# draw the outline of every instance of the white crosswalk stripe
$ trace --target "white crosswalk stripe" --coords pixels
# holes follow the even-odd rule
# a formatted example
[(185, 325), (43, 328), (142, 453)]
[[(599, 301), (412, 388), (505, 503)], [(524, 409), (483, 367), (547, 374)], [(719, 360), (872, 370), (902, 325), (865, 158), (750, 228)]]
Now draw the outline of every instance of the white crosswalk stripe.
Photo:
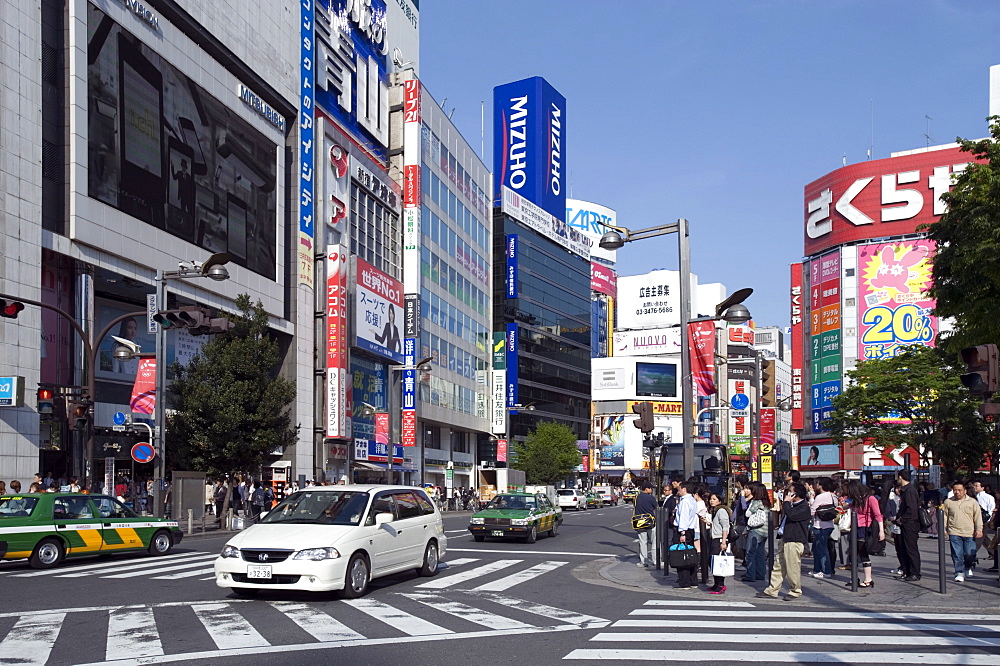
[(66, 613), (60, 612), (21, 617), (0, 644), (0, 664), (21, 664), (31, 666), (41, 666), (45, 664), (57, 638)]
[(149, 657), (163, 654), (163, 649), (156, 626), (152, 609), (147, 606), (137, 608), (124, 608), (110, 612), (106, 648), (106, 659), (110, 661), (132, 657)]
[(297, 625), (318, 640), (322, 642), (327, 642), (347, 640), (360, 640), (365, 638), (363, 635), (351, 629), (341, 622), (328, 614), (314, 609), (303, 603), (287, 602), (277, 601), (279, 602), (270, 602), (272, 606), (280, 611)]
[(426, 583), (419, 584), (415, 587), (422, 589), (443, 589), (456, 586), (461, 583), (501, 570), (523, 561), (515, 558), (514, 560), (498, 560), (481, 566), (448, 576), (440, 577)]
[[(565, 656), (566, 660), (658, 661), (663, 662), (788, 663), (967, 664), (1000, 666), (1000, 614), (971, 613), (846, 611), (772, 610), (746, 602), (649, 600), (604, 631), (593, 636), (586, 648), (575, 649)], [(730, 628), (715, 622), (716, 618), (732, 618), (734, 613), (740, 613), (740, 621)], [(743, 646), (741, 650), (726, 649), (735, 642)]]
[(169, 580), (186, 578), (198, 576), (203, 576), (206, 574), (215, 572), (213, 567), (206, 567), (208, 568), (198, 569), (194, 571), (183, 571), (179, 573), (167, 574), (168, 575), (153, 576), (152, 579), (159, 580)]
[(112, 561), (102, 560), (90, 560), (90, 563), (73, 566), (60, 566), (52, 569), (37, 571), (20, 571), (16, 573), (9, 573), (10, 577), (38, 577), (42, 576), (63, 577), (78, 577), (94, 575), (99, 575), (105, 570), (120, 571), (140, 567), (150, 567), (163, 566), (161, 564), (194, 559), (214, 559), (217, 555), (193, 552), (152, 558), (148, 557), (134, 558), (116, 558)]
[(473, 589), (487, 591), (504, 591), (514, 586), (528, 581), (536, 577), (567, 564), (569, 562), (557, 561), (547, 561), (497, 580), (486, 583), (478, 586)]
[(196, 604), (192, 606), (194, 612), (218, 647), (222, 649), (250, 646), (266, 646), (270, 643), (258, 632), (231, 606), (225, 603), (210, 603), (206, 604)]
[(411, 593), (402, 595), (420, 602), (430, 607), (467, 621), (495, 630), (507, 629), (528, 628), (532, 625), (488, 612), (459, 602), (448, 600), (436, 595), (428, 594), (415, 594)]

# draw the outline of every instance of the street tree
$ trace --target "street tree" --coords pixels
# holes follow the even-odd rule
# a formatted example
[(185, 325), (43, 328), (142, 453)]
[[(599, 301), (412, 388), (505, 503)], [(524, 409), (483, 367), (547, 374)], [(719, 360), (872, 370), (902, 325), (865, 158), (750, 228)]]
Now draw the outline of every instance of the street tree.
[(997, 315), (997, 304), (1000, 300), (1000, 116), (993, 116), (989, 118), (991, 138), (978, 140), (957, 139), (962, 149), (969, 154), (969, 165), (955, 177), (951, 191), (942, 194), (941, 198), (947, 205), (947, 210), (937, 221), (921, 228), (938, 244), (933, 264), (933, 284), (928, 292), (936, 301), (934, 311), (937, 316), (954, 318), (953, 332), (939, 336), (939, 343), (953, 352), (965, 347), (986, 343), (1000, 343), (1000, 319)]
[(866, 441), (881, 451), (909, 445), (920, 451), (923, 456), (949, 470), (975, 470), (981, 467), (996, 441), (990, 425), (984, 422), (977, 409), (981, 400), (970, 395), (959, 379), (960, 371), (954, 359), (941, 349), (913, 344), (894, 357), (864, 361), (847, 373), (850, 383), (842, 394), (834, 398), (832, 416), (823, 424), (830, 429), (831, 440), (838, 443), (860, 440)]
[(513, 445), (512, 467), (524, 471), (527, 484), (553, 484), (566, 478), (572, 470), (581, 464), (581, 453), (577, 446), (577, 436), (568, 426), (550, 421), (539, 423), (523, 442), (519, 442)]
[(174, 378), (168, 387), (173, 413), (168, 419), (167, 437), (168, 459), (173, 468), (202, 471), (217, 478), (228, 476), (230, 480), (224, 510), (228, 507), (235, 475), (241, 472), (257, 473), (272, 454), (295, 441), (298, 428), (291, 423), (289, 407), (295, 396), (294, 383), (278, 375), (280, 360), (279, 346), (268, 329), (268, 315), (260, 301), (254, 304), (246, 293), (236, 299), (238, 314), (228, 316), (234, 325), (227, 333), (211, 336), (187, 365), (174, 364), (172, 368)]

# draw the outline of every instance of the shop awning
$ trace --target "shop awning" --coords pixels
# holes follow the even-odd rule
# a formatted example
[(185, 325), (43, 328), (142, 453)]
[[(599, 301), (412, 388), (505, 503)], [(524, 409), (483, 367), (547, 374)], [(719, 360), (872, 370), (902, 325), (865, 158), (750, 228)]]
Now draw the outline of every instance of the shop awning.
[[(404, 467), (400, 464), (394, 464), (392, 468), (392, 472), (417, 472), (417, 469)], [(384, 470), (388, 470), (388, 465), (384, 463), (366, 463), (367, 465), (371, 465), (375, 469)]]
[(386, 468), (385, 466), (381, 466), (377, 464), (360, 461), (354, 461), (353, 466), (357, 468), (375, 471), (380, 471)]

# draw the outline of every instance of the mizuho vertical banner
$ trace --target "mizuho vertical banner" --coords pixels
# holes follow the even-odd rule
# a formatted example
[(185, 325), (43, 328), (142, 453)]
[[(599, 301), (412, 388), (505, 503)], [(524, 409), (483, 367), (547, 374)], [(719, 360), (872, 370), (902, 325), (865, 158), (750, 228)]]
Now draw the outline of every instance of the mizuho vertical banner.
[(314, 166), (313, 157), (314, 135), (314, 92), (315, 78), (314, 55), (314, 0), (302, 0), (300, 4), (300, 94), (299, 149), (298, 153), (300, 165), (299, 174), (299, 227), (297, 256), (299, 284), (313, 287), (315, 278), (313, 247), (315, 237), (314, 210)]
[(351, 391), (349, 379), (347, 333), (348, 329), (347, 312), (347, 300), (348, 272), (347, 257), (344, 246), (339, 245), (328, 245), (326, 255), (327, 282), (326, 305), (326, 333), (325, 337), (327, 380), (327, 415), (326, 437), (343, 439), (352, 437), (349, 425)]
[(516, 234), (506, 235), (506, 298), (518, 298), (518, 237)]
[(688, 341), (690, 360), (693, 375), (699, 394), (706, 396), (715, 394), (717, 390), (715, 382), (715, 345), (716, 331), (714, 321), (702, 321), (688, 323)]
[(507, 408), (515, 407), (519, 402), (518, 377), (518, 327), (517, 323), (508, 323), (506, 331), (506, 341), (505, 346), (506, 350), (507, 392)]

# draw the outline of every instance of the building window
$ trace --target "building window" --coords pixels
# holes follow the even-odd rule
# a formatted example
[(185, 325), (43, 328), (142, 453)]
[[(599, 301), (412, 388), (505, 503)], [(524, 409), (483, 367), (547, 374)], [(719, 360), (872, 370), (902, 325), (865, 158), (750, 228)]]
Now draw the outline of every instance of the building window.
[(401, 279), (401, 265), (398, 238), (400, 233), (398, 215), (352, 181), (351, 204), (352, 208), (351, 247), (352, 252), (378, 269), (397, 279)]

